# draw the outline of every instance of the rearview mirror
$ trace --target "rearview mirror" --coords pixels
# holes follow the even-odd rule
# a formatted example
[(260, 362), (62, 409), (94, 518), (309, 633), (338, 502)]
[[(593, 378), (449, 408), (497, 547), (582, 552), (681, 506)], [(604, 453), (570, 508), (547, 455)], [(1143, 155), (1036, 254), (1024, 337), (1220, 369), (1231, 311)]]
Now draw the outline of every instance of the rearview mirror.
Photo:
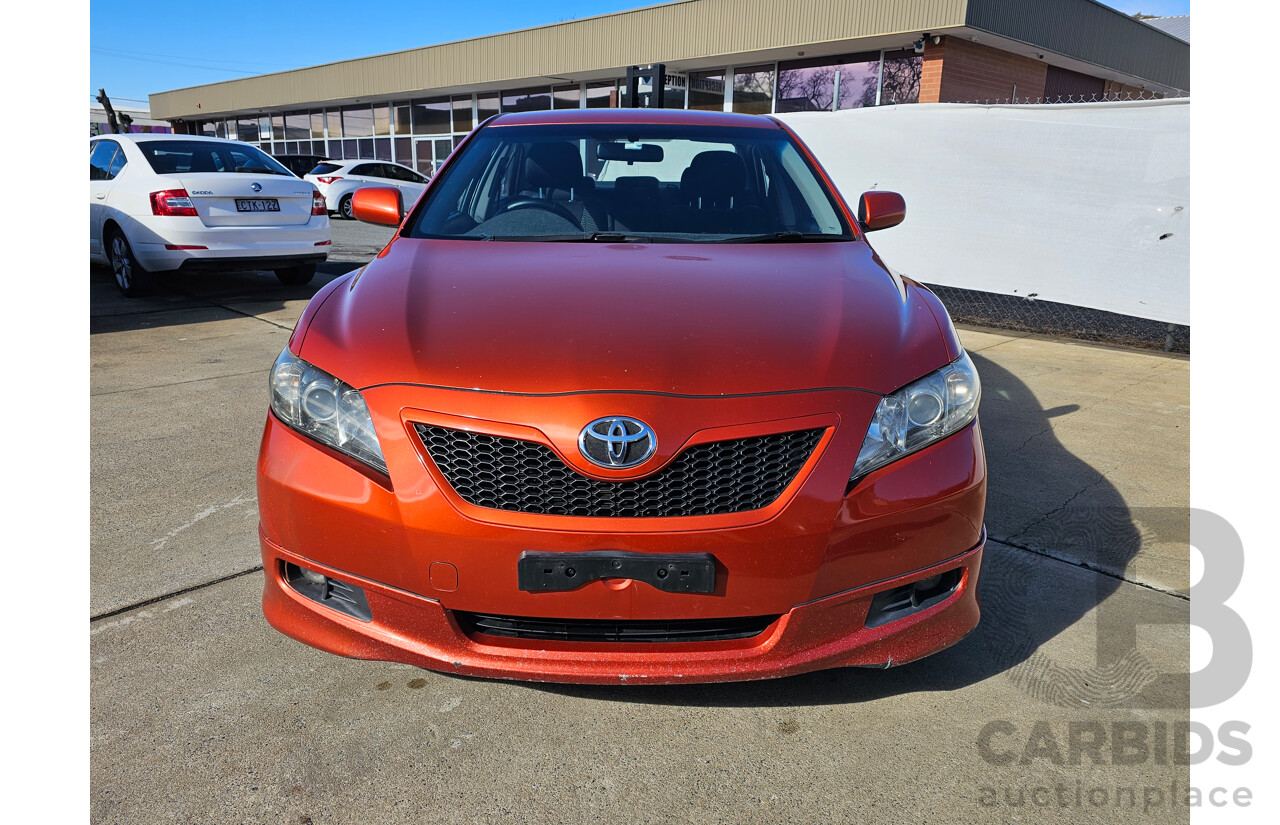
[(659, 145), (653, 144), (610, 142), (598, 144), (596, 148), (596, 156), (598, 160), (613, 160), (630, 162), (660, 162), (664, 156), (663, 148)]
[(867, 232), (874, 231), (895, 226), (903, 222), (905, 215), (905, 200), (899, 193), (886, 191), (867, 191), (860, 196), (858, 208), (858, 218)]
[(400, 190), (392, 187), (364, 187), (356, 191), (352, 197), (352, 211), (355, 218), (361, 221), (388, 226), (399, 226), (404, 216), (403, 202)]

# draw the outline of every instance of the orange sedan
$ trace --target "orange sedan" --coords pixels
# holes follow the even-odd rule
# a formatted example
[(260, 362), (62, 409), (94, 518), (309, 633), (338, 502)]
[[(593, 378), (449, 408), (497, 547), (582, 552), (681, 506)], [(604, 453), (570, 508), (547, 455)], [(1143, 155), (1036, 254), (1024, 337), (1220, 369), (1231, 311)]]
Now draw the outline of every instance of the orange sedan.
[(363, 189), (352, 202), (356, 217), (399, 227), (375, 261), (327, 285), (313, 298), (271, 372), (271, 402), (257, 466), (266, 617), (275, 628), (306, 643), (348, 657), (391, 660), (468, 675), (556, 682), (649, 684), (770, 678), (830, 667), (896, 665), (928, 655), (961, 640), (979, 621), (976, 587), (984, 542), (985, 464), (977, 413), (981, 383), (942, 305), (928, 289), (887, 270), (865, 235), (901, 222), (906, 206), (893, 192), (866, 192), (854, 215), (799, 138), (772, 118), (663, 110), (583, 110), (499, 115), (472, 132), (406, 215), (397, 189)]

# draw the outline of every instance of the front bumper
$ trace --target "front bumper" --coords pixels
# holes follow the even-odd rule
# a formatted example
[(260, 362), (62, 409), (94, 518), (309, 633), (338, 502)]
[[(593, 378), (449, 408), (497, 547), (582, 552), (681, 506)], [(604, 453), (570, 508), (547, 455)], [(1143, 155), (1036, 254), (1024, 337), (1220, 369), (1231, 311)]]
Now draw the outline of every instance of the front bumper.
[[(467, 634), (453, 613), (438, 601), (332, 569), (279, 548), (260, 534), (265, 576), (263, 607), (268, 622), (280, 632), (316, 648), (351, 658), (394, 661), (461, 675), (530, 681), (593, 684), (664, 684), (735, 681), (776, 678), (829, 668), (855, 666), (888, 667), (922, 658), (956, 643), (976, 626), (980, 614), (976, 586), (985, 541), (959, 557), (904, 576), (793, 607), (758, 636), (737, 641), (604, 645), (575, 642), (540, 642)], [(960, 584), (946, 600), (905, 618), (875, 628), (863, 625), (875, 594), (955, 569), (961, 570)], [(286, 561), (362, 587), (374, 618), (368, 623), (317, 604), (296, 592), (283, 577)]]
[[(265, 582), (264, 612), (273, 626), (298, 640), (341, 655), (406, 662), (427, 668), (501, 678), (592, 683), (721, 681), (778, 677), (827, 667), (900, 664), (935, 652), (961, 639), (979, 620), (975, 588), (984, 543), (985, 465), (978, 423), (869, 475), (849, 491), (847, 476), (878, 398), (867, 393), (818, 393), (762, 399), (572, 398), (580, 408), (565, 412), (563, 399), (514, 399), (430, 388), (385, 387), (364, 392), (388, 462), (390, 480), (308, 439), (268, 415), (257, 472)], [(622, 408), (672, 435), (671, 444), (822, 426), (827, 432), (789, 488), (770, 507), (744, 513), (696, 517), (609, 519), (511, 513), (475, 507), (457, 498), (414, 435), (413, 421), (462, 426), (464, 420), (515, 436), (539, 437), (531, 421), (591, 419)], [(721, 567), (715, 593), (670, 593), (636, 582), (596, 581), (568, 592), (525, 592), (516, 587), (517, 560), (524, 551), (567, 553), (593, 550), (632, 554), (711, 553)], [(667, 621), (778, 616), (758, 637), (713, 642), (561, 642), (469, 635), (460, 619), (469, 613), (556, 620)], [(868, 612), (875, 594), (956, 569), (962, 575), (949, 597), (898, 620), (867, 628)], [(365, 589), (373, 619), (361, 622), (298, 594), (282, 576), (286, 561)]]

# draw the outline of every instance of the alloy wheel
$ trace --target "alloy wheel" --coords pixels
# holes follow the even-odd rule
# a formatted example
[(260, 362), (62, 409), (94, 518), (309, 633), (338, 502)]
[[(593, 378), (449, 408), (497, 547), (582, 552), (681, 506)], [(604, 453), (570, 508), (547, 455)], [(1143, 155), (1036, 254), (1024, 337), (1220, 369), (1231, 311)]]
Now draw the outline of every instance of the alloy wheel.
[(133, 263), (131, 257), (131, 252), (127, 243), (123, 237), (118, 234), (112, 237), (111, 248), (111, 260), (113, 273), (119, 287), (126, 291), (130, 289), (133, 279)]

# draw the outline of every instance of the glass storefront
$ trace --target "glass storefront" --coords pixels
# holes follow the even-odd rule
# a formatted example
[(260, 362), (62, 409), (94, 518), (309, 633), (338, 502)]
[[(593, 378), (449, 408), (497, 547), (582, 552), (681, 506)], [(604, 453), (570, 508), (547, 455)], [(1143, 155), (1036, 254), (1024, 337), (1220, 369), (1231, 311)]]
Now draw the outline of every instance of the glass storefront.
[(868, 52), (812, 59), (780, 62), (778, 68), (776, 112), (819, 111), (830, 111), (875, 105), (880, 68), (880, 52)]
[(879, 105), (886, 105), (918, 102), (923, 61), (923, 57), (910, 50), (885, 52), (883, 58), (883, 77), (881, 83)]
[(772, 113), (774, 77), (774, 64), (756, 66), (740, 67), (734, 68), (733, 81), (732, 111), (736, 113), (753, 114), (767, 114)]
[(723, 70), (714, 70), (701, 72), (690, 72), (688, 82), (688, 109), (714, 111), (723, 111), (725, 98), (725, 74)]
[(533, 87), (524, 89), (510, 90), (503, 90), (502, 95), (502, 112), (542, 111), (551, 109), (551, 92), (550, 87)]
[[(428, 98), (378, 101), (365, 104), (208, 120), (189, 124), (194, 133), (232, 137), (256, 144), (271, 154), (315, 154), (337, 159), (367, 159), (397, 162), (430, 177), (471, 129), (498, 112), (544, 111), (578, 108), (613, 108), (625, 101), (622, 78)], [(918, 102), (923, 58), (910, 50), (855, 53), (763, 64), (715, 68), (669, 77), (663, 103), (670, 108), (762, 114), (804, 111), (835, 111), (868, 106)]]

